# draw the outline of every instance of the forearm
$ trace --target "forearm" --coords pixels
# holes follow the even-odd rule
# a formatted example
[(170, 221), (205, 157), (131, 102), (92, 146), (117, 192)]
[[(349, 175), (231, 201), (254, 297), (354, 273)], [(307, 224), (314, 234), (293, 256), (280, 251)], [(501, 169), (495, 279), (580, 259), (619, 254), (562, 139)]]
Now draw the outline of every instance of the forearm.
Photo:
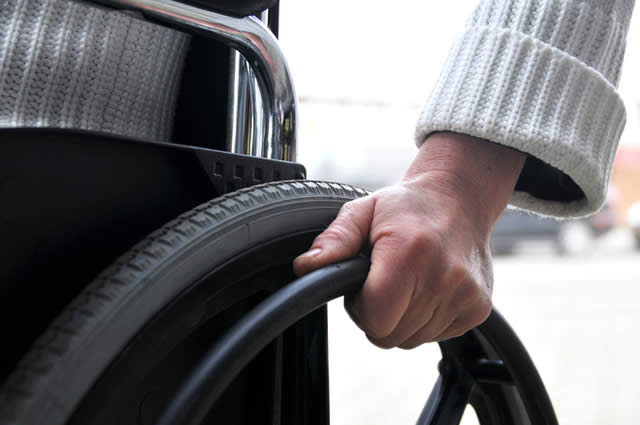
[(426, 186), (430, 189), (442, 190), (443, 195), (453, 197), (462, 202), (461, 207), (470, 209), (484, 227), (491, 228), (508, 203), (527, 156), (520, 151), (471, 136), (447, 132), (432, 134), (420, 148), (414, 160), (405, 174), (404, 181), (412, 181)]

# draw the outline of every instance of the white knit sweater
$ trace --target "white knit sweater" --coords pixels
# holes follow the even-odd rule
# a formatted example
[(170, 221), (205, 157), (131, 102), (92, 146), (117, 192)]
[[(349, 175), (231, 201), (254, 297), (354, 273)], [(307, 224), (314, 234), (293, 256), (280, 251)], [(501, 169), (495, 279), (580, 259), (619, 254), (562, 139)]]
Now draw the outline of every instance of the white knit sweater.
[(68, 0), (0, 0), (0, 127), (46, 127), (84, 129), (158, 141), (168, 141), (172, 126), (178, 84), (188, 44), (188, 37), (182, 33), (140, 20), (134, 15)]
[(529, 176), (541, 172), (565, 173), (585, 193), (582, 199), (570, 201), (544, 199), (522, 191), (516, 191), (511, 200), (514, 205), (543, 214), (561, 217), (582, 216), (599, 209), (604, 201), (615, 152), (626, 118), (624, 106), (616, 89), (625, 47), (626, 35), (635, 0), (482, 0), (469, 21), (466, 29), (453, 48), (444, 69), (418, 122), (415, 141), (420, 145), (430, 133), (441, 131), (450, 131), (472, 135), (511, 147), (530, 154), (542, 161), (528, 161), (526, 167), (553, 167), (548, 170), (529, 170)]
[[(624, 107), (616, 90), (625, 44), (625, 39), (634, 0), (481, 0), (466, 29), (452, 50), (447, 63), (418, 123), (415, 141), (420, 145), (429, 134), (438, 131), (452, 131), (469, 134), (521, 150), (542, 161), (527, 161), (525, 175), (532, 176), (543, 171), (567, 175), (585, 193), (581, 199), (570, 201), (554, 200), (522, 191), (515, 191), (512, 204), (544, 214), (567, 217), (585, 215), (598, 209), (604, 201), (614, 155), (625, 120)], [(81, 128), (155, 140), (169, 140), (177, 87), (188, 41), (184, 34), (143, 21), (133, 16), (67, 0), (0, 0), (0, 126), (29, 126)], [(544, 186), (542, 181), (528, 181), (528, 186)], [(546, 188), (542, 187), (535, 194), (544, 193)]]

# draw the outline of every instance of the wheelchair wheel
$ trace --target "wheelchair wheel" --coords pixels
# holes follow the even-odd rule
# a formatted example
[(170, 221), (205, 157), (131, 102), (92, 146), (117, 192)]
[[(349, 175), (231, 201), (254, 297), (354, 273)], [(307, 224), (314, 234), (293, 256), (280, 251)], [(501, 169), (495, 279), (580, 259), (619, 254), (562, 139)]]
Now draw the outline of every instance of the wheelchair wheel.
[[(168, 405), (175, 405), (176, 393), (183, 392), (195, 372), (205, 370), (212, 344), (228, 340), (228, 332), (257, 310), (283, 310), (287, 313), (308, 308), (307, 313), (324, 303), (309, 296), (280, 303), (279, 297), (292, 287), (280, 288), (295, 279), (290, 264), (332, 220), (344, 203), (367, 193), (363, 190), (335, 183), (293, 181), (266, 184), (236, 192), (197, 207), (157, 230), (119, 259), (84, 290), (36, 342), (0, 390), (0, 424), (23, 425), (150, 425), (167, 418), (162, 414)], [(440, 343), (443, 359), (440, 364), (440, 377), (418, 421), (420, 425), (458, 424), (466, 405), (473, 405), (481, 424), (511, 425), (522, 424), (558, 425), (545, 390), (528, 355), (504, 320), (494, 311), (487, 322), (464, 336)], [(287, 337), (262, 349), (270, 340), (261, 332), (262, 343), (246, 343), (249, 333), (240, 331), (245, 340), (237, 347), (244, 354), (225, 358), (238, 371), (205, 411), (201, 424), (218, 423), (233, 425), (258, 423), (319, 425), (328, 423), (325, 412), (313, 413), (315, 399), (303, 404), (294, 392), (302, 379), (295, 364), (302, 364), (307, 373), (312, 360), (299, 353), (283, 360)], [(341, 272), (351, 280), (363, 278), (367, 270), (353, 271), (345, 267)], [(329, 276), (330, 284), (318, 286), (322, 292), (333, 285), (340, 292), (340, 278)], [(222, 384), (222, 379), (203, 387), (193, 386), (200, 395)], [(276, 332), (266, 324), (276, 336), (294, 322), (281, 322)], [(311, 345), (323, 344), (316, 334), (310, 338)], [(309, 380), (323, 380), (311, 371)]]
[[(153, 233), (121, 257), (78, 296), (35, 343), (3, 386), (0, 395), (0, 423), (27, 425), (97, 424), (152, 424), (162, 408), (202, 353), (235, 320), (271, 292), (294, 278), (291, 269), (291, 261), (309, 246), (314, 236), (328, 225), (346, 201), (365, 195), (366, 191), (345, 185), (319, 182), (279, 182), (254, 187), (236, 192), (202, 205), (184, 214)], [(235, 406), (222, 400), (211, 416), (225, 416)], [(234, 419), (225, 419), (224, 424), (248, 423), (249, 413), (245, 407)], [(248, 389), (246, 380), (229, 389), (250, 396), (257, 388)]]

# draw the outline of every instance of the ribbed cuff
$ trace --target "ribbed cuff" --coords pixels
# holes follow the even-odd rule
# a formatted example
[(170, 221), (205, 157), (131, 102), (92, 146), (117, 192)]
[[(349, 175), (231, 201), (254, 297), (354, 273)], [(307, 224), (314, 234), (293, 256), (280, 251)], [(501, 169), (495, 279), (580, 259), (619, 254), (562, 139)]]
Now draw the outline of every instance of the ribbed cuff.
[(563, 217), (582, 216), (597, 210), (603, 204), (615, 152), (626, 118), (624, 106), (614, 86), (605, 79), (602, 74), (566, 53), (521, 32), (485, 26), (470, 28), (460, 39), (451, 53), (442, 75), (419, 120), (416, 132), (416, 141), (419, 146), (430, 133), (441, 131), (450, 131), (467, 134), (517, 149), (534, 156), (550, 166), (568, 175), (585, 194), (585, 199), (569, 202), (559, 202), (543, 200), (521, 192), (513, 193), (512, 204), (543, 214)]

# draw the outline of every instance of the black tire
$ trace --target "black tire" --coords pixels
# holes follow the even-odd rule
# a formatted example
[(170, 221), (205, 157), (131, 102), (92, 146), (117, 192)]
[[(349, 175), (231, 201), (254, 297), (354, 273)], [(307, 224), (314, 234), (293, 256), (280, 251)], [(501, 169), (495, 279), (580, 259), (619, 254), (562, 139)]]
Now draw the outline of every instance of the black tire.
[[(153, 233), (121, 257), (90, 284), (59, 316), (44, 334), (38, 339), (0, 390), (0, 424), (31, 425), (64, 425), (82, 410), (81, 405), (96, 386), (102, 375), (129, 346), (152, 321), (175, 300), (201, 282), (210, 279), (212, 273), (242, 257), (246, 259), (251, 250), (279, 241), (295, 240), (293, 248), (281, 254), (279, 259), (289, 271), (291, 258), (303, 251), (313, 236), (323, 229), (335, 216), (343, 203), (366, 194), (364, 190), (341, 184), (297, 181), (272, 183), (242, 190), (204, 204), (184, 214)], [(229, 304), (245, 295), (236, 295), (225, 301)], [(257, 290), (252, 286), (239, 290), (249, 293)], [(260, 266), (254, 261), (243, 265), (253, 267)], [(277, 260), (273, 252), (266, 262)], [(90, 423), (103, 423), (95, 416)]]

